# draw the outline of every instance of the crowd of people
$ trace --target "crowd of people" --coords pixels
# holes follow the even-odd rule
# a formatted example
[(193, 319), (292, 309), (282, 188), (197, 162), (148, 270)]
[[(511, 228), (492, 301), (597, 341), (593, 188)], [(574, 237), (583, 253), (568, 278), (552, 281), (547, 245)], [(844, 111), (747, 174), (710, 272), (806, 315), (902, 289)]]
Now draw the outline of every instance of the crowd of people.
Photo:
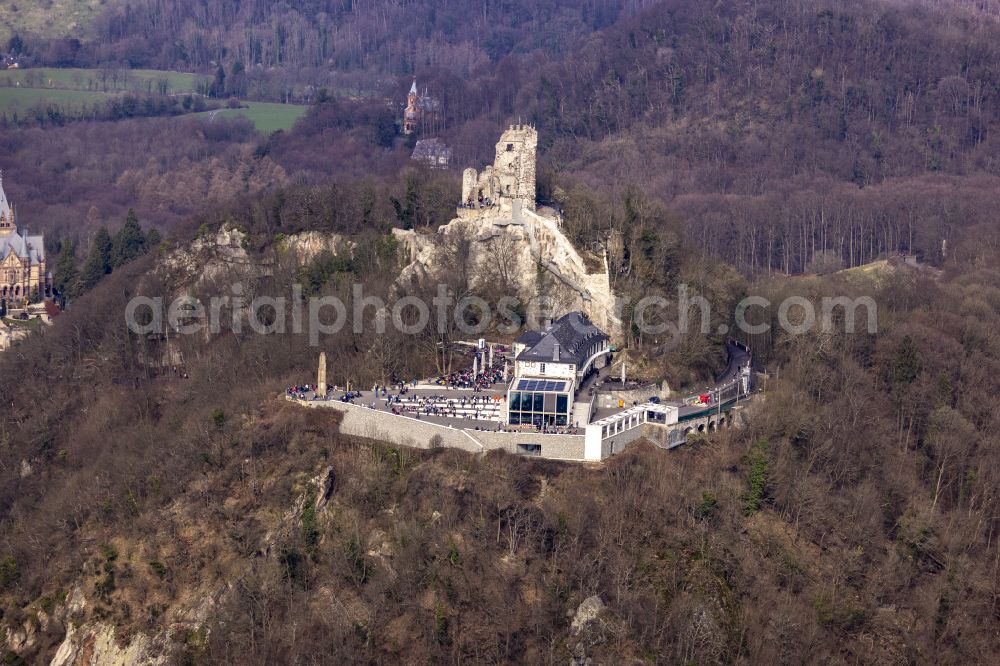
[(480, 392), (490, 389), (493, 385), (503, 383), (505, 379), (505, 365), (502, 360), (479, 372), (474, 374), (472, 367), (462, 371), (458, 371), (436, 378), (435, 384), (457, 389), (471, 389), (476, 392)]
[[(464, 370), (437, 377), (433, 383), (444, 388), (471, 390), (473, 395), (416, 395), (411, 392), (419, 383), (415, 380), (384, 385), (375, 384), (371, 388), (371, 399), (358, 391), (347, 391), (334, 398), (346, 403), (358, 403), (371, 409), (383, 409), (397, 415), (430, 416), (468, 420), (496, 420), (503, 414), (506, 395), (486, 393), (495, 385), (504, 383), (506, 379), (505, 347), (494, 347), (495, 363), (475, 373), (476, 363)], [(287, 387), (285, 395), (305, 400), (317, 391), (314, 385), (305, 384)], [(485, 366), (487, 353), (477, 352)], [(499, 423), (498, 430), (510, 431), (504, 423)], [(553, 426), (546, 430), (539, 426), (538, 432), (554, 432)]]
[[(470, 421), (494, 420), (503, 413), (506, 396), (499, 394), (478, 394), (457, 396), (439, 395), (411, 395), (411, 385), (401, 382), (390, 387), (374, 385), (371, 392), (374, 399), (363, 401), (365, 395), (359, 391), (345, 391), (336, 400), (354, 405), (359, 400), (361, 405), (373, 410), (383, 409), (393, 414), (419, 418), (429, 416)], [(499, 420), (496, 426), (475, 425), (473, 429), (503, 432), (531, 432), (567, 435), (580, 434), (580, 428), (540, 424), (511, 425)], [(300, 399), (306, 399), (317, 390), (315, 385), (303, 384), (286, 388), (286, 395)], [(464, 375), (472, 373), (455, 373)]]
[(428, 415), (452, 418), (460, 418), (468, 420), (487, 419), (497, 415), (502, 406), (502, 398), (498, 396), (476, 395), (451, 398), (444, 396), (418, 396), (404, 402), (399, 395), (385, 397), (385, 408), (398, 415), (407, 414)]
[(316, 385), (304, 384), (292, 386), (286, 388), (286, 396), (302, 399), (306, 399), (311, 392), (315, 395)]
[(463, 202), (459, 202), (458, 206), (459, 208), (472, 209), (488, 207), (492, 207), (495, 205), (491, 197), (484, 197), (480, 195), (478, 198), (478, 206), (476, 205), (471, 197), (467, 200)]

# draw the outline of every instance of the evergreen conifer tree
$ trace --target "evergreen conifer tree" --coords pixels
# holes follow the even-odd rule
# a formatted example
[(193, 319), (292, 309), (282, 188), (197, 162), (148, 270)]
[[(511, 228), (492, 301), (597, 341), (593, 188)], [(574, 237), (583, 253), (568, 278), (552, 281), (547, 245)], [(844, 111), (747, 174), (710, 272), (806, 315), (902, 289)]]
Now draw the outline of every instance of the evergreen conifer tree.
[(95, 286), (105, 275), (103, 258), (101, 249), (97, 242), (95, 236), (95, 240), (92, 244), (87, 258), (80, 272), (76, 288), (72, 290), (75, 295), (87, 291)]
[(110, 233), (106, 227), (102, 225), (95, 234), (92, 247), (96, 248), (101, 261), (101, 266), (104, 274), (110, 273), (112, 269), (113, 240)]
[(146, 250), (146, 238), (141, 229), (134, 209), (130, 208), (124, 224), (115, 237), (113, 246), (111, 268), (117, 268), (145, 254)]
[(78, 276), (78, 271), (76, 266), (75, 247), (73, 241), (66, 239), (61, 244), (60, 251), (55, 268), (54, 285), (55, 289), (61, 294), (65, 294), (75, 286)]

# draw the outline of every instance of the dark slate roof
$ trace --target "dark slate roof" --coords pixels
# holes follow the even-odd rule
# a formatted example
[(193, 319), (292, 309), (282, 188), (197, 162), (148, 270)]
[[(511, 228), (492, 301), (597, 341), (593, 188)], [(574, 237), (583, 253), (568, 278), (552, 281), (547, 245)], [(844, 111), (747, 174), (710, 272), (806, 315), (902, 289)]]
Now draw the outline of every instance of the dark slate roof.
[(415, 160), (425, 161), (431, 164), (445, 164), (450, 160), (452, 152), (450, 147), (437, 138), (417, 140), (411, 158)]
[(543, 336), (540, 331), (530, 330), (526, 331), (516, 338), (514, 342), (517, 343), (526, 345), (527, 347), (531, 347), (541, 340)]
[(585, 315), (579, 312), (572, 312), (563, 316), (541, 331), (532, 333), (540, 336), (537, 342), (521, 353), (516, 359), (520, 361), (552, 362), (581, 365), (587, 360), (590, 347), (598, 341), (607, 340), (608, 336), (594, 325)]

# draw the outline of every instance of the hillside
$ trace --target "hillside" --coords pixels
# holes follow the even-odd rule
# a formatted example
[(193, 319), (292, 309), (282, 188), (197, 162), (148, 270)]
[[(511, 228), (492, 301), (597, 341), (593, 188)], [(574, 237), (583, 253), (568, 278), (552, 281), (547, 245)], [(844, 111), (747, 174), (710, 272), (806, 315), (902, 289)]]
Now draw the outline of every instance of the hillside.
[(4, 44), (14, 34), (36, 34), (54, 38), (80, 38), (88, 35), (95, 20), (107, 6), (104, 0), (61, 0), (54, 2), (45, 2), (38, 0), (4, 0), (0, 5), (0, 39)]
[[(993, 331), (1000, 323), (994, 232), (968, 236), (977, 258), (953, 262), (942, 278), (902, 270), (873, 288), (835, 274), (811, 281), (807, 296), (868, 293), (876, 298), (881, 318), (878, 335), (774, 334), (753, 340), (760, 359), (776, 371), (748, 429), (729, 431), (675, 453), (640, 445), (593, 468), (455, 451), (417, 452), (342, 437), (333, 418), (270, 398), (286, 385), (310, 374), (316, 352), (299, 336), (182, 337), (185, 376), (144, 363), (161, 342), (130, 335), (103, 313), (120, 311), (132, 293), (163, 294), (149, 257), (118, 270), (82, 298), (51, 331), (0, 357), (0, 373), (22, 380), (0, 384), (4, 456), (0, 480), (3, 623), (15, 631), (7, 646), (29, 662), (53, 655), (71, 621), (77, 627), (64, 651), (112, 631), (122, 649), (196, 663), (294, 663), (318, 652), (351, 663), (459, 661), (560, 662), (573, 658), (773, 662), (983, 662), (992, 654), (996, 504), (996, 413), (990, 406), (1000, 355)], [(342, 371), (372, 382), (371, 340), (347, 331), (322, 340)], [(781, 279), (750, 286), (774, 302), (802, 286)], [(259, 293), (283, 293), (294, 275), (277, 269), (274, 280), (253, 283)], [(418, 363), (418, 348), (400, 336), (400, 363)], [(383, 268), (361, 264), (357, 277), (372, 288)], [(339, 293), (339, 279), (330, 279), (322, 293)]]
[[(409, 2), (110, 0), (88, 21), (73, 4), (52, 3), (46, 26), (1, 4), (3, 21), (17, 22), (26, 69), (0, 73), (0, 94), (125, 95), (99, 76), (129, 70), (128, 80), (217, 104), (254, 98), (249, 109), (163, 117), (65, 117), (44, 113), (0, 125), (0, 168), (19, 223), (46, 234), (49, 268), (70, 299), (64, 313), (0, 357), (0, 663), (67, 666), (126, 661), (145, 664), (461, 663), (588, 664), (994, 664), (1000, 632), (1000, 414), (992, 402), (1000, 386), (1000, 29), (995, 1), (812, 0), (714, 4), (683, 1)], [(287, 387), (315, 381), (318, 352), (327, 352), (332, 382), (362, 386), (434, 375), (461, 335), (447, 318), (444, 332), (378, 330), (361, 297), (433, 299), (436, 287), (495, 306), (515, 282), (542, 289), (545, 275), (533, 265), (514, 281), (502, 269), (512, 250), (497, 240), (480, 275), (468, 271), (471, 243), (500, 238), (490, 229), (435, 235), (457, 215), (463, 169), (493, 162), (496, 137), (513, 122), (534, 124), (538, 133), (537, 199), (578, 251), (607, 270), (623, 323), (615, 354), (645, 379), (683, 390), (715, 381), (731, 337), (750, 346), (763, 391), (748, 404), (743, 427), (696, 435), (674, 451), (639, 442), (595, 465), (438, 448), (410, 449), (343, 434), (335, 410), (307, 409), (280, 398)], [(123, 322), (131, 298), (260, 298), (268, 322), (283, 316), (267, 300), (297, 293), (360, 307), (362, 330), (258, 334), (222, 303), (220, 330), (182, 335), (187, 309), (161, 333), (132, 334)], [(401, 104), (414, 76), (441, 104), (434, 133), (454, 151), (447, 169), (410, 160), (417, 135), (400, 134)], [(635, 305), (648, 296), (678, 301), (702, 296), (710, 310), (705, 328), (696, 314), (677, 340), (642, 328)], [(846, 332), (847, 314), (794, 331), (803, 303), (872, 298), (878, 330)], [(440, 246), (427, 282), (397, 279), (412, 260), (406, 238)], [(748, 334), (736, 324), (748, 296), (759, 298), (749, 318), (770, 328)], [(140, 224), (132, 255), (122, 251), (132, 209)], [(515, 334), (486, 327), (491, 339)]]
[[(708, 249), (744, 271), (802, 272), (827, 253), (837, 253), (847, 266), (866, 262), (885, 252), (917, 252), (934, 261), (956, 218), (982, 219), (995, 209), (1000, 85), (1000, 24), (957, 11), (942, 17), (944, 4), (809, 1), (790, 13), (782, 3), (756, 3), (752, 11), (730, 5), (715, 13), (696, 3), (655, 3), (621, 12), (614, 3), (588, 9), (561, 24), (539, 7), (502, 15), (517, 35), (538, 34), (520, 28), (545, 18), (548, 28), (574, 37), (505, 42), (502, 50), (490, 51), (490, 38), (505, 31), (493, 21), (488, 31), (456, 30), (449, 5), (430, 13), (421, 5), (406, 5), (407, 19), (390, 36), (371, 16), (379, 3), (344, 14), (340, 30), (355, 31), (366, 57), (319, 70), (296, 63), (259, 69), (233, 43), (225, 53), (223, 94), (254, 91), (264, 99), (321, 87), (377, 95), (371, 102), (344, 99), (318, 104), (307, 128), (267, 144), (291, 159), (282, 168), (312, 174), (358, 173), (343, 154), (382, 164), (401, 111), (385, 102), (401, 103), (412, 73), (442, 102), (441, 137), (452, 147), (455, 169), (486, 161), (492, 137), (509, 118), (530, 120), (540, 129), (543, 196), (573, 191), (575, 202), (589, 196), (575, 233), (582, 247), (601, 241), (623, 223), (622, 200), (629, 191), (660, 204)], [(130, 42), (133, 29), (152, 39), (158, 30), (185, 25), (192, 8), (162, 2), (128, 14), (129, 24), (81, 49), (75, 57), (82, 64), (102, 62), (87, 49)], [(483, 51), (471, 61), (453, 62), (436, 46), (434, 60), (402, 66), (392, 55), (420, 30)], [(197, 69), (200, 64), (139, 54), (131, 65)], [(168, 11), (172, 19), (147, 26), (143, 11)], [(225, 27), (238, 14), (219, 8), (211, 16)], [(378, 175), (399, 174), (404, 159), (377, 168)], [(66, 127), (71, 142), (96, 130)], [(27, 45), (44, 61), (47, 47)], [(289, 127), (287, 118), (263, 128)], [(606, 211), (593, 224), (590, 210)], [(92, 155), (111, 147), (89, 146)], [(58, 176), (75, 179), (72, 169)], [(298, 48), (288, 58), (305, 57)]]

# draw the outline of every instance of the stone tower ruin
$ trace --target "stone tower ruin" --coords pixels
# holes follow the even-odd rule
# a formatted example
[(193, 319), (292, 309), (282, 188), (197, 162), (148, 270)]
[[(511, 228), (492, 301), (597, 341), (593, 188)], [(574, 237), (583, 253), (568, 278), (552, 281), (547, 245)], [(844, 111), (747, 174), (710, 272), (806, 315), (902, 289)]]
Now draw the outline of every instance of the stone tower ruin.
[(520, 201), (520, 208), (534, 211), (536, 194), (535, 175), (536, 171), (537, 133), (534, 127), (527, 125), (511, 125), (501, 136), (496, 145), (496, 157), (493, 165), (485, 167), (480, 173), (470, 167), (463, 172), (462, 202), (466, 207), (479, 208), (498, 207), (510, 210), (515, 200)]
[(462, 197), (455, 218), (432, 235), (411, 230), (392, 229), (401, 246), (401, 256), (405, 262), (399, 279), (401, 283), (428, 283), (455, 269), (455, 257), (448, 255), (449, 237), (470, 241), (465, 266), (474, 288), (486, 291), (498, 285), (511, 290), (509, 295), (531, 299), (543, 295), (556, 316), (575, 310), (584, 311), (594, 323), (618, 340), (622, 329), (616, 298), (612, 288), (606, 255), (578, 249), (563, 232), (561, 212), (549, 206), (536, 206), (536, 167), (537, 133), (533, 126), (512, 124), (501, 136), (496, 145), (496, 161), (480, 171), (468, 168), (463, 172)]

